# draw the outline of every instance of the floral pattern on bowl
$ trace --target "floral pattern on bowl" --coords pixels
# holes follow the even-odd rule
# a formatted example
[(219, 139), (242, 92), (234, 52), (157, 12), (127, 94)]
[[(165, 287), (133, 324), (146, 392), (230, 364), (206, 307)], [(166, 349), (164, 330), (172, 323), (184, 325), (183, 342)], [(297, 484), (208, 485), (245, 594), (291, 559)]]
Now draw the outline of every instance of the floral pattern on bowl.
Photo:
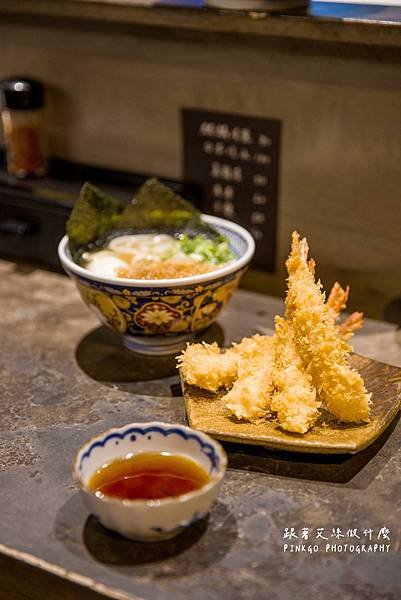
[(111, 286), (107, 284), (98, 283), (72, 275), (83, 300), (97, 315), (102, 322), (119, 333), (126, 333), (132, 335), (143, 335), (188, 333), (200, 331), (213, 322), (236, 288), (242, 275), (243, 270), (222, 280), (205, 285), (198, 285), (194, 288), (149, 288), (144, 295), (145, 290), (136, 291), (124, 286)]
[(158, 353), (162, 354), (177, 350), (196, 333), (208, 327), (217, 317), (232, 295), (248, 265), (254, 251), (254, 242), (252, 236), (240, 226), (220, 218), (204, 216), (205, 221), (213, 225), (217, 230), (228, 238), (236, 259), (231, 263), (205, 274), (173, 280), (156, 280), (152, 281), (98, 277), (73, 262), (69, 254), (67, 236), (60, 242), (59, 255), (65, 270), (75, 282), (83, 300), (104, 325), (108, 326), (122, 336), (122, 341), (128, 348), (150, 353)]

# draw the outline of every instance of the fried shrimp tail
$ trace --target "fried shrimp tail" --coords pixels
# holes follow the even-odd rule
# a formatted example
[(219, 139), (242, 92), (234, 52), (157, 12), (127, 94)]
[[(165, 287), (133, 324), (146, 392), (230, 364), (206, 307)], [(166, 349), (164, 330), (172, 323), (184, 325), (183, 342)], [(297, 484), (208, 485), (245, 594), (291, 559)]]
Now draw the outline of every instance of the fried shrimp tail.
[(336, 321), (340, 317), (341, 311), (345, 309), (349, 297), (349, 293), (350, 289), (348, 285), (345, 290), (344, 290), (338, 282), (335, 282), (330, 292), (327, 300), (327, 304), (332, 311), (333, 315)]
[[(327, 302), (327, 306), (331, 309), (334, 320), (338, 321), (340, 317), (341, 311), (345, 309), (347, 301), (348, 301), (350, 289), (348, 285), (345, 290), (341, 286), (338, 282), (335, 282), (330, 292)], [(360, 329), (363, 325), (363, 313), (359, 312), (354, 312), (345, 319), (338, 327), (338, 331), (341, 337), (345, 339), (349, 339), (353, 335), (356, 330)]]
[(339, 329), (341, 336), (347, 339), (352, 336), (355, 331), (363, 327), (363, 312), (354, 312), (345, 319), (343, 323), (339, 325)]

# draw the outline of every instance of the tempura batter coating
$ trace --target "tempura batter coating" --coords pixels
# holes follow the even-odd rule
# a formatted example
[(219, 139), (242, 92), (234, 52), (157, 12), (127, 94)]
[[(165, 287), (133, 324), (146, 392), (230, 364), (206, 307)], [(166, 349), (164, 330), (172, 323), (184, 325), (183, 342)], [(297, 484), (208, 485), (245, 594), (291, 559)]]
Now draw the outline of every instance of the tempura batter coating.
[(244, 338), (240, 344), (234, 346), (234, 352), (239, 356), (238, 369), (238, 378), (234, 383), (232, 388), (224, 397), (228, 409), (239, 419), (254, 421), (269, 414), (271, 398), (274, 387), (273, 375), (275, 368), (275, 338), (271, 336), (262, 336), (256, 335), (251, 338)]
[(278, 420), (282, 428), (290, 432), (305, 433), (314, 425), (319, 415), (320, 402), (316, 400), (316, 390), (313, 386), (311, 376), (307, 374), (302, 360), (297, 349), (292, 329), (287, 321), (281, 317), (276, 317), (275, 321), (276, 339), (276, 363), (277, 367), (274, 373), (274, 385), (276, 389), (271, 401), (271, 410), (277, 413)]
[(257, 369), (262, 365), (265, 359), (274, 358), (274, 351), (275, 353), (273, 336), (255, 334), (253, 337), (244, 337), (240, 343), (234, 343), (232, 349), (238, 357), (238, 377), (241, 378), (254, 374)]
[(230, 388), (237, 376), (238, 356), (232, 349), (222, 353), (216, 342), (209, 344), (204, 342), (196, 344), (188, 344), (187, 347), (177, 359), (180, 370), (183, 378), (188, 384), (197, 386), (208, 391), (215, 392), (220, 388)]
[(320, 282), (316, 283), (307, 261), (308, 248), (306, 240), (301, 240), (295, 231), (292, 236), (292, 250), (286, 264), (289, 276), (286, 302), (286, 315), (293, 329), (297, 347), (301, 357), (313, 379), (318, 392), (322, 396), (326, 408), (341, 421), (348, 422), (369, 421), (369, 395), (359, 374), (347, 365), (347, 357), (353, 349), (339, 335), (331, 309), (325, 302), (325, 297), (321, 290)]

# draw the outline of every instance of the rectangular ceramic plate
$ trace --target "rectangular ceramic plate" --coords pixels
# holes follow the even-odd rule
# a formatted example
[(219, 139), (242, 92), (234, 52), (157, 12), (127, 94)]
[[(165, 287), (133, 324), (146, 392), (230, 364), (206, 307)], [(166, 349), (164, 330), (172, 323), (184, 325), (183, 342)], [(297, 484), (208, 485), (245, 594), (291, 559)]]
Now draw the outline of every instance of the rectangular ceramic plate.
[(356, 368), (364, 379), (367, 390), (372, 393), (371, 418), (370, 423), (361, 425), (333, 423), (329, 426), (316, 425), (313, 429), (304, 435), (291, 433), (283, 431), (276, 420), (267, 420), (256, 423), (239, 422), (232, 417), (225, 406), (222, 392), (213, 394), (182, 382), (183, 391), (189, 425), (218, 439), (225, 441), (247, 444), (262, 445), (269, 448), (290, 451), (328, 454), (341, 453), (355, 453), (364, 449), (380, 436), (395, 417), (401, 406), (401, 369), (353, 354), (351, 360), (352, 366)]

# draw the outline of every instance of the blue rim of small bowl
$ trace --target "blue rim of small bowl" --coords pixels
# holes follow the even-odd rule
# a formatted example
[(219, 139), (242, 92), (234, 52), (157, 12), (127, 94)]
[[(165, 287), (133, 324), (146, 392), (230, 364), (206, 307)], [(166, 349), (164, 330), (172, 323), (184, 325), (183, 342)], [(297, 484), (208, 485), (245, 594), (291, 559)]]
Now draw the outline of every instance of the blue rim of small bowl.
[[(227, 466), (227, 456), (221, 444), (203, 432), (195, 430), (184, 425), (167, 423), (158, 421), (140, 422), (131, 423), (121, 427), (111, 428), (91, 438), (78, 449), (72, 464), (72, 473), (81, 490), (100, 501), (118, 505), (131, 506), (135, 506), (144, 505), (152, 507), (160, 506), (189, 500), (208, 491), (220, 483), (224, 476)], [(131, 500), (118, 498), (104, 495), (100, 497), (85, 484), (79, 474), (79, 469), (87, 452), (91, 453), (92, 449), (96, 447), (98, 442), (103, 441), (102, 448), (109, 438), (115, 434), (129, 433), (127, 432), (132, 429), (142, 429), (152, 427), (171, 430), (178, 429), (187, 433), (188, 437), (195, 437), (200, 442), (212, 445), (217, 450), (221, 462), (215, 475), (210, 475), (210, 481), (202, 487), (187, 493), (155, 500)], [(83, 449), (87, 449), (85, 453)]]
[(235, 272), (246, 266), (252, 258), (255, 251), (255, 242), (251, 234), (243, 227), (233, 222), (210, 215), (202, 215), (202, 220), (211, 225), (221, 226), (223, 228), (228, 229), (242, 237), (245, 241), (247, 245), (245, 253), (225, 266), (203, 274), (187, 277), (171, 279), (165, 279), (149, 280), (99, 276), (93, 274), (88, 270), (76, 264), (68, 255), (68, 237), (66, 234), (61, 240), (58, 247), (58, 252), (61, 263), (68, 270), (75, 274), (96, 282), (100, 282), (129, 287), (157, 288), (164, 287), (183, 287), (210, 282)]

